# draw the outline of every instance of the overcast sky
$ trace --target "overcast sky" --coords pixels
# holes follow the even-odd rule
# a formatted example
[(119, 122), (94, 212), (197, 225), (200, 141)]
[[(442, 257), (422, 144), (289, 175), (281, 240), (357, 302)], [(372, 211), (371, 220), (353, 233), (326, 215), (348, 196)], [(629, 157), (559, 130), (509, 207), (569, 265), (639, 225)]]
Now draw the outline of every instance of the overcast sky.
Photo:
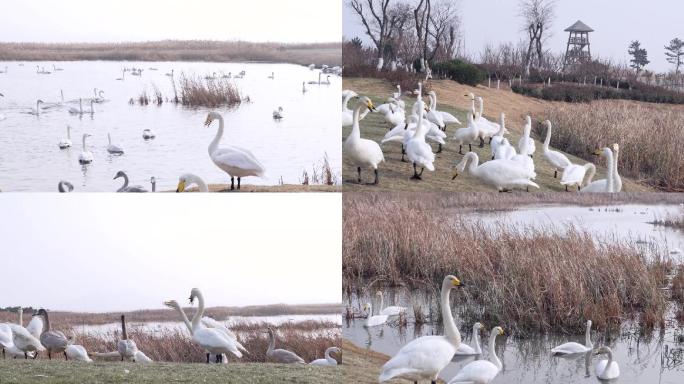
[[(676, 37), (684, 39), (684, 0), (653, 0), (649, 1), (637, 0), (558, 0), (556, 7), (556, 17), (553, 27), (553, 35), (547, 45), (555, 51), (565, 52), (568, 35), (563, 30), (580, 19), (596, 31), (590, 35), (593, 56), (609, 57), (624, 62), (628, 62), (627, 48), (631, 40), (640, 40), (643, 47), (647, 49), (651, 63), (646, 69), (661, 71), (671, 70), (671, 65), (666, 62), (663, 48), (672, 39)], [(516, 42), (525, 36), (521, 31), (521, 19), (517, 17), (519, 0), (457, 0), (460, 4), (463, 31), (467, 53), (479, 53), (486, 43)], [(346, 5), (349, 0), (343, 0), (345, 4), (343, 12), (343, 23), (344, 35), (349, 38), (362, 35), (364, 32), (355, 15)]]
[(44, 307), (54, 310), (101, 312), (162, 308), (163, 300), (176, 299), (185, 305), (191, 289), (196, 286), (202, 290), (208, 306), (241, 306), (280, 303), (292, 304), (341, 303), (341, 198), (339, 194), (252, 194), (240, 195), (210, 194), (151, 194), (141, 195), (113, 194), (13, 194), (1, 193), (0, 198), (0, 245), (0, 279), (4, 288), (0, 298), (0, 306)]
[(236, 40), (286, 42), (331, 42), (340, 40), (341, 20), (340, 0), (239, 0), (127, 0), (105, 1), (81, 0), (2, 0), (0, 7), (0, 40), (6, 42), (111, 42), (180, 39)]

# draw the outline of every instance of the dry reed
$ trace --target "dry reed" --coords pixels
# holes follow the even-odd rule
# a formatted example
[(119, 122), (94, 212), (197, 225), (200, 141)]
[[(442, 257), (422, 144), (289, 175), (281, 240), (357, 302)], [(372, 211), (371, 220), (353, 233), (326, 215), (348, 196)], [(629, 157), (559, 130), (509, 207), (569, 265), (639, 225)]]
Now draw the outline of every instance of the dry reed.
[(551, 228), (542, 229), (522, 228), (501, 224), (494, 231), (480, 223), (419, 209), (380, 198), (371, 199), (363, 197), (351, 204), (352, 198), (345, 198), (343, 262), (344, 285), (363, 286), (370, 280), (399, 285), (437, 289), (446, 274), (455, 274), (467, 284), (454, 295), (455, 306), (465, 318), (503, 325), (519, 331), (555, 329), (581, 331), (585, 319), (592, 319), (599, 328), (633, 318), (648, 328), (661, 321), (667, 307), (661, 288), (665, 285), (672, 263), (658, 252), (639, 251), (628, 242), (597, 243), (588, 232), (571, 227), (561, 234)]
[(186, 106), (191, 106), (193, 107), (200, 106), (213, 108), (221, 106), (235, 106), (240, 104), (242, 99), (238, 90), (234, 83), (226, 79), (219, 79), (207, 80), (197, 76), (191, 77), (181, 73), (180, 84), (181, 103)]
[(590, 161), (596, 161), (591, 155), (591, 150), (616, 143), (620, 143), (619, 171), (622, 175), (641, 180), (654, 187), (667, 192), (684, 191), (684, 157), (681, 153), (681, 149), (684, 145), (684, 110), (680, 107), (668, 107), (660, 105), (639, 104), (628, 102), (610, 102), (575, 105), (563, 104), (555, 104), (549, 107), (548, 117), (554, 125), (551, 145)]

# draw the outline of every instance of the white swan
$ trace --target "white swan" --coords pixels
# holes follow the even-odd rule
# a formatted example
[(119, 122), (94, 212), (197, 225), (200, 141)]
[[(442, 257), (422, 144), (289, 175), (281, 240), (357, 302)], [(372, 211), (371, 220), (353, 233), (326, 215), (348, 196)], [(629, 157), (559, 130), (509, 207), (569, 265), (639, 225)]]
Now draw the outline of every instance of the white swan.
[(40, 116), (40, 104), (41, 104), (45, 103), (43, 101), (39, 99), (36, 103), (36, 107), (35, 109), (31, 109), (28, 113), (29, 114), (37, 116)]
[(208, 186), (206, 184), (199, 176), (192, 174), (187, 173), (180, 176), (179, 179), (176, 192), (184, 192), (187, 187), (194, 184), (197, 185), (199, 192), (209, 192)]
[(384, 364), (379, 379), (379, 383), (396, 378), (400, 378), (411, 381), (428, 380), (436, 381), (439, 373), (450, 363), (453, 356), (461, 343), (461, 336), (454, 321), (451, 311), (449, 298), (451, 289), (462, 285), (460, 280), (454, 276), (450, 275), (443, 280), (441, 291), (441, 308), (445, 332), (445, 336), (424, 336), (413, 340), (401, 348), (394, 357)]
[(380, 309), (379, 313), (382, 315), (393, 316), (397, 316), (407, 311), (407, 307), (397, 306), (390, 306), (384, 307), (384, 297), (382, 291), (377, 291), (375, 296), (379, 296), (380, 300)]
[(388, 104), (388, 108), (382, 112), (378, 109), (378, 112), (382, 113), (384, 118), (386, 122), (393, 126), (405, 123), (405, 110), (400, 107), (395, 99), (390, 99)]
[(510, 160), (518, 154), (515, 149), (509, 142), (505, 137), (501, 142), (496, 151), (494, 155), (494, 160)]
[(616, 142), (612, 147), (613, 148), (614, 156), (614, 169), (613, 173), (614, 185), (613, 183), (614, 192), (621, 192), (622, 190), (622, 181), (620, 175), (619, 177), (618, 169), (619, 161), (618, 163), (619, 155), (619, 146)]
[(72, 192), (74, 188), (73, 184), (70, 183), (70, 182), (62, 180), (58, 184), (58, 191), (61, 193), (65, 193)]
[(462, 150), (462, 146), (466, 144), (469, 146), (469, 151), (472, 151), (472, 142), (477, 139), (480, 131), (479, 127), (475, 121), (476, 117), (473, 113), (468, 113), (467, 120), (467, 126), (464, 128), (460, 128), (455, 131), (453, 138), (459, 145), (459, 154), (463, 154)]
[(531, 133), (531, 129), (532, 125), (530, 116), (526, 116), (526, 123), (523, 129), (523, 134), (518, 142), (518, 150), (521, 154), (525, 146), (527, 150), (527, 155), (531, 156), (535, 153), (536, 149), (535, 141), (530, 137)]
[(473, 325), (472, 332), (473, 330), (473, 342), (474, 348), (469, 346), (462, 342), (459, 347), (455, 353), (455, 355), (478, 355), (482, 354), (480, 343), (480, 337), (479, 333), (485, 327), (481, 323), (477, 322)]
[(83, 134), (82, 139), (82, 151), (79, 156), (79, 163), (83, 165), (85, 164), (89, 164), (93, 162), (93, 156), (92, 152), (88, 151), (86, 145), (86, 138), (92, 136), (89, 134)]
[(598, 378), (604, 380), (610, 380), (618, 378), (620, 374), (619, 366), (618, 362), (613, 360), (612, 350), (606, 346), (601, 346), (595, 353), (595, 355), (602, 354), (608, 354), (608, 360), (601, 360), (596, 363), (595, 368), (595, 373)]
[(452, 179), (454, 179), (462, 172), (467, 169), (469, 173), (478, 178), (487, 185), (494, 187), (499, 191), (503, 191), (513, 187), (531, 187), (540, 188), (537, 184), (530, 180), (536, 178), (536, 174), (526, 169), (513, 161), (507, 160), (495, 160), (489, 161), (479, 166), (479, 159), (476, 153), (472, 152), (468, 152), (456, 167), (456, 170)]
[(27, 329), (23, 327), (23, 308), (20, 306), (18, 310), (19, 318), (18, 324), (5, 323), (11, 329), (13, 346), (7, 349), (13, 355), (23, 355), (27, 360), (30, 354), (33, 358), (37, 357), (37, 353), (40, 352), (45, 351), (45, 347), (41, 343), (38, 337), (36, 337), (30, 333)]
[[(476, 123), (480, 129), (479, 135), (480, 141), (480, 148), (484, 147), (484, 143), (486, 138), (490, 138), (494, 135), (499, 131), (499, 124), (490, 121), (484, 117), (484, 99), (481, 97), (477, 97), (479, 108), (477, 115)], [(474, 96), (471, 92), (468, 96), (471, 98), (471, 110), (475, 111), (474, 110)]]
[(607, 174), (606, 179), (602, 179), (591, 182), (587, 184), (587, 186), (582, 189), (581, 192), (590, 193), (610, 193), (614, 192), (614, 160), (613, 153), (610, 148), (607, 147), (602, 150), (598, 150), (594, 152), (594, 155), (601, 155), (605, 157), (607, 164), (606, 166), (607, 170)]
[(499, 130), (496, 133), (491, 139), (490, 143), (490, 147), (492, 159), (494, 159), (496, 151), (503, 141), (505, 137), (504, 136), (507, 131), (505, 127), (505, 119), (506, 117), (503, 111), (500, 116)]
[(275, 349), (275, 334), (274, 330), (270, 327), (268, 327), (269, 341), (269, 345), (266, 354), (267, 357), (272, 360), (279, 363), (292, 364), (305, 364), (304, 360), (293, 352), (283, 349)]
[[(34, 357), (35, 352), (26, 352), (20, 349), (15, 345), (13, 340), (14, 336), (13, 328), (19, 328), (19, 326), (5, 323), (0, 323), (0, 347), (2, 348), (3, 360), (7, 355), (11, 358), (24, 357), (26, 358), (30, 357)], [(23, 333), (25, 334), (32, 335), (24, 329)], [(40, 342), (36, 339), (39, 346)]]
[(37, 316), (43, 316), (44, 325), (43, 330), (40, 336), (40, 343), (47, 349), (48, 357), (51, 360), (52, 353), (64, 353), (65, 359), (68, 360), (68, 356), (65, 351), (68, 346), (72, 344), (72, 340), (68, 339), (61, 331), (55, 331), (51, 330), (48, 314), (45, 309), (42, 308), (37, 312)]
[(124, 150), (119, 146), (112, 144), (111, 137), (110, 133), (107, 134), (108, 140), (108, 144), (107, 149), (108, 153), (118, 155), (124, 154)]
[(142, 135), (143, 139), (146, 140), (150, 140), (156, 138), (156, 134), (150, 129), (144, 129)]
[(586, 323), (585, 338), (585, 343), (584, 345), (574, 342), (568, 342), (551, 349), (552, 354), (557, 355), (561, 355), (576, 354), (585, 353), (593, 349), (593, 345), (591, 341), (591, 331), (592, 321), (588, 319)]
[(461, 123), (456, 117), (451, 114), (447, 112), (437, 110), (437, 96), (435, 91), (431, 91), (427, 93), (430, 98), (430, 110), (441, 116), (441, 118), (444, 124), (449, 124), (454, 123), (460, 125)]
[(118, 178), (124, 178), (124, 183), (116, 192), (140, 193), (148, 192), (144, 187), (137, 185), (129, 186), (129, 179), (127, 175), (124, 171), (118, 171), (112, 180), (116, 180)]
[(67, 127), (67, 138), (65, 139), (61, 139), (58, 143), (58, 147), (61, 149), (66, 149), (71, 147), (72, 145), (71, 137), (70, 132), (71, 128), (68, 124)]
[[(0, 121), (5, 120), (6, 118), (6, 116), (5, 115), (0, 113)], [(0, 93), (0, 97), (4, 97), (4, 94)]]
[(283, 109), (281, 105), (278, 109), (273, 111), (272, 115), (274, 120), (280, 120), (284, 117), (283, 114)]
[(203, 316), (200, 320), (205, 327), (215, 329), (219, 331), (234, 342), (239, 350), (244, 353), (249, 353), (245, 347), (238, 341), (237, 336), (234, 332), (221, 323), (212, 318), (207, 316)]
[[(406, 144), (406, 154), (409, 160), (413, 165), (414, 175), (410, 178), (413, 180), (420, 180), (424, 169), (428, 169), (431, 172), (435, 170), (434, 163), (435, 159), (435, 155), (432, 151), (432, 148), (425, 141), (426, 135), (428, 128), (423, 122), (423, 114), (419, 112), (418, 117), (417, 127), (414, 134)], [(418, 104), (417, 110), (421, 112), (424, 108), (424, 104), (421, 98), (420, 97), (416, 103)], [(421, 166), (421, 172), (417, 173), (417, 166)]]
[(490, 355), (489, 360), (479, 360), (471, 362), (462, 368), (447, 384), (488, 384), (496, 377), (503, 367), (502, 363), (496, 354), (495, 345), (496, 337), (504, 334), (503, 328), (496, 326), (491, 332), (489, 340), (489, 347)]
[(554, 168), (554, 178), (556, 178), (558, 171), (562, 171), (571, 164), (570, 160), (566, 156), (560, 152), (552, 150), (549, 150), (550, 138), (551, 138), (552, 126), (550, 121), (548, 119), (543, 123), (546, 125), (547, 129), (545, 140), (543, 146), (543, 154), (546, 159)]
[(67, 359), (71, 359), (75, 361), (94, 362), (88, 355), (87, 351), (83, 346), (79, 345), (70, 345), (66, 347), (64, 352), (67, 357)]
[(34, 314), (26, 327), (26, 329), (35, 337), (39, 339), (44, 327), (44, 323), (42, 319), (42, 317), (37, 314)]
[(589, 173), (588, 180), (586, 184), (590, 184), (596, 172), (596, 166), (592, 163), (588, 163), (581, 165), (572, 163), (564, 169), (561, 178), (560, 184), (565, 186), (565, 189), (567, 192), (569, 187), (576, 186), (580, 191), (584, 184), (584, 180), (588, 171)]
[(363, 310), (368, 313), (366, 319), (363, 326), (367, 328), (378, 326), (382, 325), (386, 323), (389, 317), (388, 315), (373, 315), (372, 303), (367, 303), (363, 306)]
[(68, 111), (71, 114), (83, 115), (84, 113), (82, 106), (82, 100), (83, 99), (79, 98), (79, 108), (77, 109), (74, 107), (70, 107)]
[[(353, 111), (347, 107), (349, 102), (352, 98), (358, 97), (358, 94), (356, 92), (349, 90), (344, 90), (342, 93), (342, 127), (352, 126), (353, 122)], [(362, 120), (370, 110), (366, 110), (360, 117)]]
[(219, 119), (219, 127), (216, 135), (208, 147), (208, 153), (215, 165), (231, 176), (231, 190), (235, 189), (234, 180), (237, 176), (238, 184), (237, 189), (240, 190), (241, 178), (251, 176), (263, 177), (265, 174), (265, 169), (259, 161), (249, 150), (235, 146), (227, 146), (219, 149), (218, 145), (223, 135), (224, 127), (224, 118), (218, 113), (210, 111), (205, 122), (205, 126), (210, 126), (213, 121)]
[(223, 354), (230, 353), (239, 358), (243, 355), (238, 349), (234, 341), (225, 336), (225, 334), (216, 329), (210, 328), (206, 328), (200, 321), (204, 311), (204, 299), (199, 289), (192, 288), (190, 298), (190, 303), (193, 303), (194, 299), (198, 298), (198, 311), (192, 322), (192, 340), (201, 347), (207, 351), (207, 363), (209, 363), (210, 354), (216, 355), (216, 363), (222, 362)]
[(351, 132), (344, 142), (343, 147), (344, 156), (348, 158), (357, 169), (358, 177), (358, 182), (361, 183), (361, 171), (362, 167), (369, 167), (374, 170), (375, 178), (373, 184), (377, 185), (379, 181), (378, 164), (384, 161), (384, 156), (378, 143), (371, 140), (361, 138), (360, 133), (359, 118), (362, 109), (374, 110), (375, 108), (369, 97), (361, 97), (354, 111), (352, 128)]
[(338, 365), (337, 360), (329, 355), (332, 353), (337, 353), (337, 354), (341, 353), (341, 349), (337, 347), (330, 347), (326, 349), (324, 356), (326, 357), (323, 359), (317, 359), (309, 363), (309, 365), (320, 366), (334, 366)]

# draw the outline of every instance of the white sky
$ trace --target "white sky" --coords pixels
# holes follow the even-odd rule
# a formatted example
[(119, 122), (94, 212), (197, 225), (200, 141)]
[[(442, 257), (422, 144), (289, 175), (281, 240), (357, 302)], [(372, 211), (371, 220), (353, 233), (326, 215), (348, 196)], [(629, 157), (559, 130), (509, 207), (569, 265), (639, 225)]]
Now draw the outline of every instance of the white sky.
[(164, 300), (175, 299), (185, 305), (193, 286), (201, 289), (209, 306), (241, 306), (280, 303), (292, 304), (341, 303), (341, 194), (246, 194), (242, 195), (208, 194), (143, 194), (1, 194), (0, 198), (0, 245), (0, 279), (4, 288), (0, 300), (0, 306), (44, 307), (54, 310), (101, 312), (161, 308)]
[[(558, 0), (556, 4), (556, 17), (553, 27), (553, 35), (547, 45), (555, 51), (565, 52), (568, 34), (563, 30), (579, 19), (597, 31), (590, 34), (593, 56), (609, 57), (622, 62), (628, 62), (627, 47), (632, 40), (639, 40), (648, 52), (651, 63), (646, 69), (661, 71), (671, 70), (672, 66), (666, 62), (663, 47), (676, 37), (684, 39), (684, 0), (653, 0), (649, 1), (633, 0)], [(521, 20), (518, 16), (518, 0), (457, 0), (460, 4), (462, 23), (462, 31), (465, 37), (466, 49), (471, 54), (479, 53), (487, 43), (516, 42), (525, 36), (521, 31)], [(343, 23), (345, 37), (361, 36), (364, 32), (355, 15), (346, 5), (349, 0), (344, 0)]]
[(102, 42), (139, 41), (173, 39), (234, 40), (286, 42), (327, 42), (340, 41), (341, 19), (340, 0), (249, 0), (245, 1), (229, 0), (129, 0), (103, 1), (83, 0), (2, 0), (0, 7), (0, 40), (6, 42)]

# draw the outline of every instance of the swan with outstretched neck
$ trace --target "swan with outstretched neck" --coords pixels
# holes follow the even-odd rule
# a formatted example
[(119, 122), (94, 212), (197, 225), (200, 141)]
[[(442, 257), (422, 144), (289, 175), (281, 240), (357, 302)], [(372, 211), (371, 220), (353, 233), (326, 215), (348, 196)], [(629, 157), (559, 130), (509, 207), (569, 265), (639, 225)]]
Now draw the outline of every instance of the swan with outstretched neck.
[(82, 151), (79, 156), (79, 163), (83, 165), (92, 163), (94, 159), (93, 156), (92, 152), (88, 151), (86, 145), (86, 138), (92, 136), (89, 134), (83, 134), (82, 139)]
[(472, 329), (473, 333), (473, 343), (474, 347), (464, 344), (466, 343), (461, 343), (455, 354), (458, 355), (478, 355), (482, 354), (480, 343), (480, 337), (479, 333), (485, 327), (480, 323), (478, 322), (474, 324)]
[(441, 289), (441, 301), (440, 301), (445, 333), (443, 336), (425, 336), (415, 339), (402, 347), (388, 362), (384, 364), (379, 379), (379, 383), (396, 378), (400, 378), (416, 382), (420, 380), (429, 380), (435, 384), (439, 374), (450, 362), (461, 343), (461, 337), (451, 312), (449, 296), (452, 289), (462, 286), (461, 281), (454, 276), (450, 275), (444, 278)]
[(47, 350), (50, 361), (53, 353), (64, 353), (65, 359), (68, 360), (68, 356), (65, 351), (68, 346), (72, 344), (72, 341), (67, 338), (61, 331), (55, 331), (51, 329), (48, 313), (45, 309), (42, 308), (37, 312), (37, 316), (42, 316), (44, 323), (43, 330), (40, 336), (40, 342)]
[[(419, 95), (419, 98), (417, 102), (418, 118), (417, 127), (413, 135), (406, 144), (406, 153), (409, 160), (413, 166), (414, 173), (411, 179), (414, 180), (422, 180), (422, 175), (425, 168), (432, 172), (435, 170), (434, 164), (435, 156), (429, 144), (427, 144), (425, 140), (428, 127), (423, 122), (423, 115), (424, 103)], [(417, 173), (417, 166), (421, 166), (421, 172)]]
[(205, 126), (210, 126), (214, 120), (219, 120), (219, 127), (215, 136), (209, 145), (208, 150), (209, 155), (214, 164), (229, 175), (231, 178), (231, 190), (235, 190), (235, 178), (237, 178), (237, 189), (240, 190), (241, 178), (250, 176), (265, 177), (265, 168), (257, 158), (247, 149), (235, 146), (218, 147), (224, 132), (224, 120), (222, 115), (216, 112), (210, 112), (205, 122)]
[(502, 363), (496, 354), (495, 345), (496, 337), (504, 335), (504, 329), (498, 326), (491, 330), (489, 341), (489, 347), (490, 355), (489, 360), (480, 360), (474, 361), (468, 364), (461, 369), (454, 378), (453, 377), (447, 384), (488, 384), (496, 377), (503, 367)]
[(124, 152), (123, 148), (117, 145), (113, 144), (112, 143), (111, 137), (110, 133), (107, 134), (108, 140), (108, 144), (107, 149), (108, 153), (115, 155), (122, 155)]
[(72, 145), (71, 136), (70, 134), (71, 128), (68, 124), (67, 127), (67, 138), (65, 139), (61, 139), (58, 144), (59, 149), (66, 149), (71, 147)]
[(611, 193), (615, 192), (614, 187), (615, 178), (614, 175), (615, 168), (613, 152), (610, 148), (606, 147), (601, 150), (596, 150), (594, 153), (595, 157), (601, 155), (606, 158), (606, 162), (607, 174), (606, 179), (602, 179), (591, 182), (586, 187), (581, 190), (581, 192), (592, 193)]
[(543, 144), (543, 154), (547, 161), (553, 166), (554, 170), (554, 178), (557, 178), (558, 171), (562, 171), (571, 164), (570, 160), (565, 155), (558, 151), (550, 150), (549, 147), (552, 131), (552, 126), (551, 121), (547, 120), (543, 123), (546, 125), (547, 129), (545, 140)]
[(193, 288), (189, 299), (191, 304), (195, 301), (195, 297), (198, 301), (198, 310), (192, 321), (192, 341), (207, 351), (207, 363), (209, 363), (210, 354), (216, 355), (216, 362), (221, 364), (224, 354), (232, 354), (240, 359), (242, 355), (234, 340), (229, 338), (219, 330), (211, 328), (206, 328), (200, 321), (204, 313), (205, 305), (203, 296), (198, 288)]

